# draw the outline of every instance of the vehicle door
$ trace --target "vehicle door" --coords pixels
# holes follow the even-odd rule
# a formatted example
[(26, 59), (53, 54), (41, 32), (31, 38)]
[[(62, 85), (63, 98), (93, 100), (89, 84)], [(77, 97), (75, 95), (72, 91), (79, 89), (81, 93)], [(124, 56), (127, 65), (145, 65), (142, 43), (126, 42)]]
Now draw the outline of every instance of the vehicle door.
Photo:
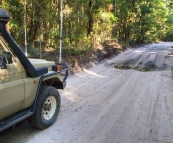
[(0, 120), (19, 111), (23, 102), (24, 98), (24, 82), (22, 78), (22, 76), (21, 65), (19, 61), (15, 60), (12, 57), (12, 55), (2, 37), (0, 35), (0, 114)]

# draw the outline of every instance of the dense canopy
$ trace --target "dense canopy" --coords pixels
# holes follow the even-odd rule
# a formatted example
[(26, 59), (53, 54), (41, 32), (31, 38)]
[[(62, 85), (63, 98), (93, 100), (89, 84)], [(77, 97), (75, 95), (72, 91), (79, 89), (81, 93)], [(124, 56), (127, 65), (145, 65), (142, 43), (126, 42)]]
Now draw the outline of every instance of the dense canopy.
[[(103, 43), (108, 40), (115, 40), (120, 42), (125, 46), (132, 44), (144, 43), (161, 41), (169, 41), (173, 40), (173, 0), (63, 0), (63, 46), (67, 48), (72, 47), (89, 48), (94, 47), (101, 43)], [(32, 46), (37, 47), (40, 40), (46, 47), (59, 48), (59, 38), (60, 0), (26, 0), (27, 12), (26, 10), (27, 24), (27, 37), (28, 45)], [(22, 46), (24, 45), (24, 0), (0, 0), (0, 7), (5, 8), (8, 12), (12, 19), (8, 25), (8, 29), (13, 36), (16, 41)]]

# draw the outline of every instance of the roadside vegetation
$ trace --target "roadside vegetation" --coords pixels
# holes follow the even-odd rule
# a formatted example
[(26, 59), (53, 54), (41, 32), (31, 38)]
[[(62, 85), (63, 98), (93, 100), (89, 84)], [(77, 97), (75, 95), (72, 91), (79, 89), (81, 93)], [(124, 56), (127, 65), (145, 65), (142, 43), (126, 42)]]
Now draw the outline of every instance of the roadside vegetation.
[[(173, 41), (173, 4), (172, 0), (100, 0), (63, 0), (63, 56), (68, 57), (85, 57), (86, 55), (91, 56), (91, 53), (96, 52), (106, 46), (110, 45), (116, 48), (117, 42), (122, 48), (126, 48), (127, 46), (145, 43), (151, 43), (161, 41)], [(38, 56), (43, 57), (49, 55), (48, 59), (51, 55), (46, 53), (51, 52), (57, 57), (59, 50), (59, 43), (60, 39), (59, 32), (60, 22), (59, 24), (60, 14), (60, 0), (26, 0), (27, 12), (26, 11), (27, 23), (27, 45), (30, 56)], [(11, 21), (8, 25), (8, 29), (14, 38), (20, 45), (23, 49), (24, 45), (24, 0), (0, 0), (0, 7), (5, 8), (11, 17)]]

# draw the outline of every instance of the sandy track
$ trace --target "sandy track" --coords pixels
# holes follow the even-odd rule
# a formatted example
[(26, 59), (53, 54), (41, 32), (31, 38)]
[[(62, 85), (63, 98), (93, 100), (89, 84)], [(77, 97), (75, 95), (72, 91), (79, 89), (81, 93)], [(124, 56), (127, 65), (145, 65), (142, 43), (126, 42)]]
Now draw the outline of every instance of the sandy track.
[[(136, 49), (128, 50), (116, 57), (90, 69), (85, 69), (83, 73), (77, 74), (68, 78), (68, 83), (67, 88), (63, 91), (61, 91), (62, 102), (61, 111), (55, 124), (51, 127), (45, 130), (41, 131), (34, 129), (25, 121), (18, 124), (14, 130), (9, 129), (0, 134), (0, 143), (25, 143), (23, 142), (32, 143), (109, 143), (173, 143), (173, 82), (170, 68), (172, 65), (172, 59), (167, 57), (171, 51), (170, 47), (173, 43), (165, 43), (139, 48), (141, 49)], [(127, 70), (118, 69), (114, 68), (115, 64), (126, 63), (126, 65), (131, 65), (131, 67), (139, 66), (139, 63), (147, 63), (147, 61), (154, 61), (155, 67), (161, 67), (165, 63), (167, 64), (166, 68), (157, 68), (156, 71), (142, 72), (133, 69)], [(141, 68), (144, 65), (140, 64)], [(130, 62), (128, 64), (128, 58)]]

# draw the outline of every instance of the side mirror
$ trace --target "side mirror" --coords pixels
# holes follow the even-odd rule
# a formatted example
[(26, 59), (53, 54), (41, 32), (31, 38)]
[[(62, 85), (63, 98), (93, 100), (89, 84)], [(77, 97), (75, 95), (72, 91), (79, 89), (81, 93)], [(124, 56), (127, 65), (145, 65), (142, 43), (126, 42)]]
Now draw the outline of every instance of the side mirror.
[(5, 64), (4, 63), (1, 67), (1, 69), (7, 69), (7, 65)]
[(7, 69), (7, 64), (6, 66), (7, 62), (7, 61), (5, 57), (1, 55), (0, 56), (0, 68), (3, 69)]
[(6, 63), (11, 64), (12, 62), (12, 56), (11, 52), (3, 52), (5, 56), (4, 59), (5, 57)]

